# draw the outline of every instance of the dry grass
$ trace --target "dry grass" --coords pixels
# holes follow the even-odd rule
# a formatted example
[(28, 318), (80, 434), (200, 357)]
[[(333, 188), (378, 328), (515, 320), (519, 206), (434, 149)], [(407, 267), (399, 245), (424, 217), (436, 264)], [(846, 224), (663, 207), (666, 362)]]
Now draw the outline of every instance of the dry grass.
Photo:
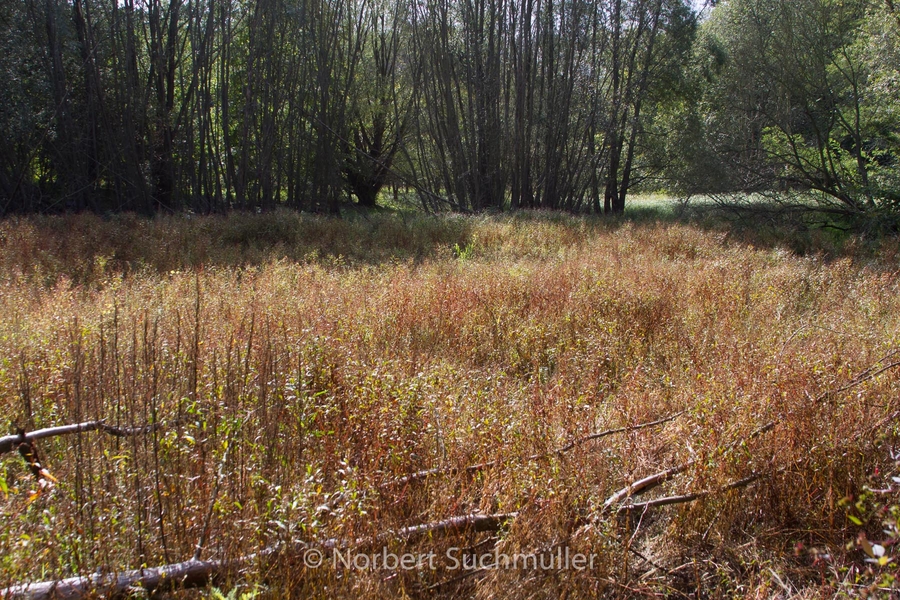
[[(757, 249), (687, 225), (591, 221), (548, 215), (493, 218), (374, 217), (347, 222), (280, 214), (249, 217), (103, 221), (92, 216), (0, 222), (0, 396), (4, 415), (29, 429), (98, 418), (113, 424), (171, 423), (156, 434), (121, 440), (95, 433), (46, 441), (39, 446), (59, 485), (28, 503), (33, 482), (17, 455), (0, 458), (0, 473), (10, 490), (0, 501), (0, 585), (186, 560), (201, 536), (210, 500), (216, 500), (205, 559), (242, 556), (282, 540), (359, 539), (399, 527), (467, 513), (521, 512), (500, 539), (483, 543), (488, 534), (424, 540), (392, 550), (442, 553), (450, 546), (529, 552), (558, 543), (597, 557), (593, 571), (494, 570), (427, 592), (421, 590), (456, 577), (440, 559), (436, 570), (352, 572), (306, 569), (288, 556), (260, 563), (239, 577), (268, 596), (548, 598), (609, 596), (774, 597), (788, 589), (800, 597), (830, 597), (851, 592), (865, 555), (844, 545), (858, 536), (840, 500), (891, 480), (900, 395), (896, 369), (829, 396), (900, 346), (900, 299), (896, 255), (887, 248), (882, 259), (799, 257), (780, 249)], [(627, 519), (605, 518), (584, 527), (610, 494), (629, 482), (689, 460), (693, 465), (650, 497), (713, 489), (758, 471), (765, 476), (753, 485)], [(683, 410), (687, 413), (665, 425), (587, 443), (562, 456), (529, 459), (593, 431), (649, 421)], [(475, 475), (459, 473), (397, 488), (389, 482), (418, 469), (462, 467), (487, 460), (498, 464)], [(728, 447), (771, 420), (776, 428), (728, 451)], [(225, 460), (217, 495), (215, 475)]]

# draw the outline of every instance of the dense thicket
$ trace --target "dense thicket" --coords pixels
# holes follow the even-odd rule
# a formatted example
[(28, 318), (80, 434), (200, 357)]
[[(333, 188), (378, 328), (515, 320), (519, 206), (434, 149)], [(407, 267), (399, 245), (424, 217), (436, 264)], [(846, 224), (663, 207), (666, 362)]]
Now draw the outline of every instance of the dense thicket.
[(899, 17), (892, 4), (866, 0), (732, 0), (720, 3), (705, 22), (681, 0), (37, 0), (1, 0), (0, 68), (5, 80), (0, 97), (0, 213), (69, 210), (182, 210), (270, 209), (277, 205), (335, 213), (344, 201), (373, 206), (385, 184), (414, 190), (425, 207), (473, 210), (530, 207), (621, 212), (628, 191), (640, 183), (697, 192), (787, 187), (818, 190), (856, 211), (898, 202), (900, 129)]
[(681, 185), (695, 191), (801, 191), (840, 213), (900, 209), (900, 14), (891, 0), (733, 0), (721, 3), (703, 27), (694, 47), (692, 104), (680, 114), (678, 142), (687, 153), (682, 168)]

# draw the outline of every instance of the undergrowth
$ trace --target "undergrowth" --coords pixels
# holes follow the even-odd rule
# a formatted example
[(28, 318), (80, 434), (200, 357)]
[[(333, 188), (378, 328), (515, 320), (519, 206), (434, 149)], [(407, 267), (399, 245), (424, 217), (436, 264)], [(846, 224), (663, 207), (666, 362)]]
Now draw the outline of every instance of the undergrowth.
[[(0, 586), (98, 572), (112, 572), (187, 560), (203, 538), (202, 558), (232, 559), (284, 542), (377, 539), (394, 552), (438, 553), (437, 566), (394, 571), (309, 568), (287, 551), (225, 575), (211, 592), (216, 597), (369, 597), (587, 598), (592, 597), (844, 597), (890, 589), (895, 562), (873, 561), (860, 536), (894, 556), (884, 525), (897, 498), (899, 381), (890, 365), (900, 347), (900, 295), (896, 256), (888, 251), (801, 256), (779, 247), (756, 247), (721, 231), (671, 223), (588, 220), (565, 216), (471, 217), (377, 216), (340, 221), (286, 214), (158, 219), (76, 217), (9, 220), (0, 224), (0, 402), (7, 420), (28, 430), (95, 419), (117, 426), (163, 424), (146, 435), (118, 438), (95, 432), (43, 440), (37, 446), (58, 483), (37, 495), (33, 478), (17, 455), (0, 456)], [(449, 547), (478, 551), (533, 552), (557, 545), (597, 557), (591, 570), (493, 569), (463, 577), (446, 562)], [(624, 485), (681, 463), (689, 466), (651, 494), (650, 498), (713, 490), (700, 499), (628, 515), (597, 518), (605, 499)], [(432, 536), (405, 544), (385, 533), (458, 515), (514, 512), (519, 516), (499, 533)], [(551, 451), (592, 432), (651, 421), (686, 411), (663, 425), (603, 437), (560, 454)], [(397, 485), (404, 476), (425, 469), (443, 469), (443, 475)], [(759, 476), (747, 485), (722, 489), (748, 476)]]

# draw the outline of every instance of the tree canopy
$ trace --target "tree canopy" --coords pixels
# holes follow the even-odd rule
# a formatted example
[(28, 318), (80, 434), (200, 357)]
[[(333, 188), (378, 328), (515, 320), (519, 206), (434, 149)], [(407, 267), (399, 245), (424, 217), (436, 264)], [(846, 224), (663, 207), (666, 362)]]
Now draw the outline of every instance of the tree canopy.
[(900, 15), (891, 0), (729, 0), (717, 3), (705, 19), (685, 0), (19, 0), (0, 0), (4, 25), (0, 63), (6, 82), (0, 93), (0, 213), (82, 210), (176, 211), (268, 210), (278, 205), (333, 214), (348, 200), (373, 207), (386, 184), (406, 188), (428, 209), (470, 210), (532, 208), (620, 212), (635, 186), (695, 193), (793, 189), (815, 192), (846, 210), (900, 209)]

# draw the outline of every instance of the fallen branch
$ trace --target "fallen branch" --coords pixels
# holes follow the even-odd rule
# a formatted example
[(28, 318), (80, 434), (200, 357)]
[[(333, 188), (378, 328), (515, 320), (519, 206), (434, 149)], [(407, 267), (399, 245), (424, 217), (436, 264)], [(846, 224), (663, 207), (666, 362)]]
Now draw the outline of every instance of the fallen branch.
[(353, 547), (360, 548), (373, 544), (398, 539), (407, 543), (428, 535), (449, 535), (466, 532), (494, 532), (500, 530), (517, 517), (518, 513), (488, 515), (478, 514), (464, 515), (386, 532), (372, 538), (358, 540), (352, 544), (344, 544), (336, 539), (330, 539), (318, 544), (275, 545), (257, 553), (230, 560), (193, 560), (151, 568), (132, 570), (116, 574), (97, 574), (73, 577), (61, 580), (21, 584), (0, 590), (0, 597), (4, 600), (77, 600), (90, 596), (114, 598), (141, 592), (151, 594), (178, 589), (203, 587), (228, 571), (240, 570), (263, 558), (287, 552), (304, 562), (309, 553), (316, 553), (317, 563), (323, 558), (322, 551)]
[[(640, 495), (662, 484), (672, 477), (685, 471), (696, 463), (696, 459), (648, 476), (620, 489), (609, 497), (604, 503), (602, 512), (608, 511), (613, 505), (621, 503), (624, 499)], [(724, 455), (730, 453), (733, 449), (754, 438), (774, 428), (776, 422), (769, 422), (751, 433), (750, 435), (729, 445), (725, 450)]]
[(754, 473), (754, 474), (714, 490), (710, 490), (689, 494), (660, 498), (640, 503), (630, 504), (621, 506), (617, 509), (617, 513), (620, 514), (631, 511), (641, 511), (662, 506), (689, 503), (716, 493), (719, 493), (747, 486), (762, 477), (762, 474)]
[[(755, 473), (749, 476), (716, 489), (690, 494), (661, 498), (642, 503), (628, 505), (619, 507), (616, 513), (621, 514), (631, 511), (643, 511), (662, 506), (688, 503), (719, 493), (747, 486), (762, 477), (762, 473)], [(482, 575), (490, 570), (486, 568), (479, 568), (437, 583), (427, 587), (425, 591), (433, 592), (471, 577)], [(535, 551), (529, 554), (545, 555), (564, 545), (571, 540), (570, 536), (563, 540)], [(629, 543), (624, 546), (632, 553), (654, 567), (668, 573), (668, 570), (633, 548)], [(597, 521), (606, 512), (605, 508), (593, 516), (582, 521), (583, 524), (589, 526)]]
[(620, 489), (609, 497), (604, 503), (603, 507), (604, 511), (608, 510), (612, 505), (617, 504), (626, 498), (639, 495), (662, 484), (670, 478), (683, 472), (693, 465), (697, 461), (690, 461), (683, 464), (646, 477)]
[[(203, 587), (228, 571), (240, 570), (263, 558), (286, 552), (304, 562), (309, 553), (315, 553), (316, 562), (321, 565), (322, 551), (353, 547), (359, 548), (389, 541), (398, 540), (408, 543), (430, 535), (449, 535), (466, 532), (497, 532), (516, 519), (519, 513), (500, 514), (469, 514), (384, 532), (372, 538), (365, 538), (348, 545), (333, 538), (317, 544), (294, 543), (286, 550), (283, 544), (272, 546), (260, 552), (231, 560), (193, 560), (158, 567), (133, 570), (115, 574), (97, 574), (73, 577), (61, 580), (21, 584), (0, 591), (2, 600), (78, 600), (95, 595), (111, 598), (123, 597), (138, 592), (153, 594), (176, 589)], [(620, 507), (616, 512), (620, 513), (631, 510), (646, 510), (660, 506), (687, 503), (706, 497), (712, 494), (746, 486), (760, 478), (762, 474), (754, 474), (715, 490), (670, 497)], [(444, 581), (437, 586), (447, 585)]]
[(116, 437), (123, 437), (146, 434), (160, 428), (161, 424), (157, 423), (136, 427), (125, 428), (115, 427), (107, 424), (101, 420), (47, 428), (24, 433), (19, 433), (0, 437), (0, 454), (11, 452), (21, 444), (51, 437), (99, 430)]
[[(630, 432), (661, 425), (674, 420), (686, 412), (682, 411), (654, 421), (631, 426), (626, 426), (607, 430), (587, 435), (573, 440), (565, 445), (548, 452), (529, 456), (526, 460), (538, 460), (552, 456), (560, 456), (583, 444), (616, 434)], [(467, 466), (463, 468), (453, 467), (428, 469), (415, 472), (387, 483), (386, 486), (403, 485), (437, 476), (454, 475), (460, 472), (472, 474), (497, 466), (501, 461), (491, 461)]]
[(843, 386), (835, 390), (828, 390), (820, 394), (814, 401), (821, 402), (854, 388), (890, 370), (900, 366), (900, 360), (895, 360), (879, 368), (876, 367), (895, 357), (900, 353), (900, 348), (891, 352), (872, 364), (867, 368), (861, 372), (849, 382)]
[(194, 560), (152, 568), (133, 570), (115, 574), (97, 574), (73, 577), (61, 580), (16, 585), (0, 591), (0, 598), (7, 600), (79, 600), (86, 597), (100, 596), (110, 598), (120, 597), (139, 592), (151, 594), (181, 588), (192, 588), (206, 586), (217, 575), (232, 568), (237, 568), (254, 560), (257, 555), (253, 555), (230, 561), (198, 561)]
[[(615, 434), (635, 431), (664, 424), (673, 420), (685, 413), (687, 410), (683, 410), (661, 419), (645, 423), (632, 426), (627, 426), (603, 431), (575, 439), (566, 445), (554, 450), (552, 454), (560, 455), (569, 451), (582, 444)], [(539, 457), (533, 456), (532, 460)]]
[(441, 534), (451, 534), (463, 532), (494, 532), (498, 531), (517, 518), (518, 512), (486, 515), (475, 514), (453, 517), (440, 521), (401, 528), (396, 533), (388, 531), (376, 537), (380, 542), (389, 539), (401, 539), (406, 542), (411, 542), (426, 535)]

